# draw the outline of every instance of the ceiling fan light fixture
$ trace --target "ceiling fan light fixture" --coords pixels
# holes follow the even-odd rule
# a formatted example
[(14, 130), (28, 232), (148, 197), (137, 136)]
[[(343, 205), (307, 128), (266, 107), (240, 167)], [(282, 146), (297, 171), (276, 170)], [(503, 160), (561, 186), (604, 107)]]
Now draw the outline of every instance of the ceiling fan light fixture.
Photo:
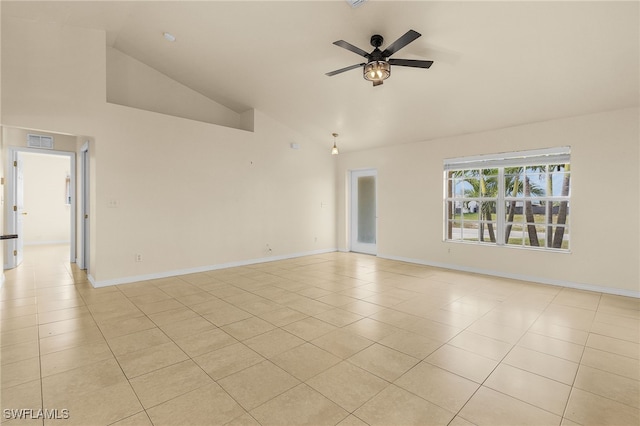
[(331, 152), (332, 155), (338, 155), (339, 153), (339, 151), (336, 144), (336, 137), (339, 135), (336, 133), (332, 133), (333, 139), (334, 137), (334, 143)]
[(371, 61), (365, 65), (363, 73), (364, 79), (368, 81), (376, 82), (380, 82), (390, 77), (390, 66), (389, 62), (385, 61)]

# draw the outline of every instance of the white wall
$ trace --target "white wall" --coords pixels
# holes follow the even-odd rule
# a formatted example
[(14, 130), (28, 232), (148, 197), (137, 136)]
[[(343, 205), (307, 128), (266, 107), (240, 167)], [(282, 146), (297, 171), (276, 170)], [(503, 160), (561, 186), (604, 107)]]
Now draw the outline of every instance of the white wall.
[(106, 54), (107, 101), (113, 103), (142, 109), (234, 128), (241, 128), (240, 114), (194, 91), (135, 59), (113, 48), (107, 48)]
[[(341, 155), (337, 170), (339, 210), (338, 217), (338, 245), (341, 250), (348, 247), (345, 218), (347, 214), (345, 183), (348, 169), (378, 168), (378, 254), (384, 257), (408, 259), (423, 263), (559, 284), (576, 286), (640, 296), (640, 278), (638, 273), (639, 245), (639, 182), (638, 164), (639, 150), (639, 110), (635, 108), (520, 126), (510, 128)], [(532, 149), (571, 145), (572, 196), (571, 201), (571, 253), (557, 253), (502, 247), (443, 242), (443, 160), (447, 158)]]
[[(109, 106), (105, 119), (107, 126), (96, 133), (96, 152), (98, 196), (95, 216), (99, 241), (97, 261), (101, 281), (118, 279), (118, 275), (103, 275), (116, 270), (125, 276), (137, 276), (159, 272), (219, 265), (274, 256), (283, 256), (335, 248), (335, 216), (321, 206), (322, 201), (330, 204), (334, 198), (332, 162), (329, 155), (256, 111), (256, 133), (250, 133), (115, 106)], [(301, 141), (302, 149), (293, 151), (289, 146), (290, 141)], [(133, 261), (135, 253), (141, 253), (145, 261), (139, 264)]]
[(29, 153), (20, 153), (23, 164), (24, 182), (24, 209), (27, 214), (23, 219), (23, 236), (25, 245), (34, 244), (57, 244), (70, 242), (70, 220), (71, 206), (65, 203), (66, 187), (66, 180), (70, 175), (70, 157), (63, 156)]
[[(105, 33), (13, 19), (3, 21), (2, 122), (18, 128), (33, 128), (79, 135), (90, 135), (91, 171), (91, 214), (90, 277), (98, 286), (279, 256), (288, 256), (335, 249), (335, 218), (332, 202), (335, 198), (333, 160), (324, 147), (318, 148), (306, 139), (257, 111), (253, 115), (254, 133), (107, 103), (106, 92)], [(301, 150), (290, 150), (290, 142), (300, 143)], [(137, 252), (143, 256), (143, 262), (134, 262)]]
[[(549, 282), (639, 295), (639, 215), (637, 207), (624, 210), (624, 232), (618, 230), (620, 201), (627, 200), (629, 206), (639, 206), (638, 143), (638, 109), (616, 111), (418, 143), (340, 155), (336, 164), (324, 147), (318, 147), (258, 111), (254, 112), (254, 133), (106, 103), (106, 45), (103, 32), (5, 18), (2, 28), (2, 124), (15, 127), (42, 129), (91, 137), (91, 279), (100, 285), (275, 256), (285, 256), (346, 247), (345, 173), (350, 169), (370, 167), (378, 168), (379, 196), (379, 253), (383, 256)], [(568, 254), (446, 243), (442, 242), (442, 164), (443, 158), (562, 145), (572, 146), (572, 251)], [(299, 151), (289, 149), (291, 141), (302, 145)], [(135, 253), (143, 254), (143, 262), (134, 262)]]

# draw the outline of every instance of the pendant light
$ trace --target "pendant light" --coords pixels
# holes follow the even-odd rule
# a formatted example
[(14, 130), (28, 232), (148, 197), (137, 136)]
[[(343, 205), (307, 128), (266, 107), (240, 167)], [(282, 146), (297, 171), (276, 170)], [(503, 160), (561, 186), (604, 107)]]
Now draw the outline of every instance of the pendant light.
[(339, 153), (339, 151), (336, 144), (336, 137), (339, 135), (336, 133), (332, 133), (332, 135), (334, 138), (334, 143), (331, 152), (332, 155), (338, 155)]

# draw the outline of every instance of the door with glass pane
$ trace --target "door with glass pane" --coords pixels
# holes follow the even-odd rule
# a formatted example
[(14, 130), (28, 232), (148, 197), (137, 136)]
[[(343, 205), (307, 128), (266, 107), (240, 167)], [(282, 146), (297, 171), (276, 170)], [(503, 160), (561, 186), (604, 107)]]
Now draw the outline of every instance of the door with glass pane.
[(360, 170), (351, 172), (351, 251), (375, 255), (377, 251), (377, 203), (376, 184), (377, 174), (376, 170)]

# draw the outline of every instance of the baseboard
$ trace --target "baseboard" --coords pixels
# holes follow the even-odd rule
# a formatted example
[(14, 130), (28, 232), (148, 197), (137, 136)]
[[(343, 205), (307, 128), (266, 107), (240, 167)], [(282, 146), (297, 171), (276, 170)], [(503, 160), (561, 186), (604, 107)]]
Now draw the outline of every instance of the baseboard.
[(87, 278), (88, 280), (94, 288), (101, 287), (96, 285), (96, 282), (92, 275), (88, 274), (87, 273)]
[(442, 263), (436, 262), (430, 262), (418, 259), (406, 258), (397, 256), (378, 254), (377, 256), (381, 258), (435, 267), (453, 270), (457, 271), (474, 273), (486, 275), (532, 282), (556, 286), (603, 293), (636, 298), (640, 298), (640, 291), (637, 291), (599, 286), (589, 284), (572, 282), (518, 274), (514, 274), (500, 271), (489, 270)]
[(338, 251), (334, 248), (298, 253), (244, 260), (213, 265), (161, 272), (157, 273), (133, 276), (101, 281), (96, 281), (92, 276), (88, 275), (88, 279), (94, 288), (97, 288), (131, 283), (150, 280), (177, 276), (204, 272), (229, 268), (270, 262), (274, 261), (290, 259), (313, 255), (329, 253)]
[[(581, 283), (509, 273), (478, 268), (464, 267), (457, 265), (435, 262), (430, 262), (419, 259), (407, 258), (399, 256), (376, 254), (380, 258), (453, 270), (519, 280), (575, 289), (631, 297), (640, 298), (640, 292), (636, 291), (599, 286)], [(96, 281), (92, 275), (87, 275), (89, 282), (96, 288), (177, 276), (223, 269), (302, 257), (306, 256), (336, 252), (349, 252), (348, 250), (332, 248), (307, 252), (297, 253), (231, 262), (220, 264), (155, 273), (100, 281)]]

